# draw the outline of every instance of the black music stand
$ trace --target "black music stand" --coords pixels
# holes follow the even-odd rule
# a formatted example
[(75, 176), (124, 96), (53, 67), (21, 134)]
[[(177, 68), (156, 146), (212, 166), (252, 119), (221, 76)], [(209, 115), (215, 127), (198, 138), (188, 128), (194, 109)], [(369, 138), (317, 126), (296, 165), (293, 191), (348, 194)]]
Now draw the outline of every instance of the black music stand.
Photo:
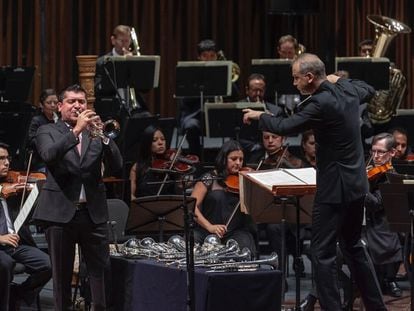
[[(183, 197), (180, 195), (161, 195), (159, 196), (149, 196), (136, 199), (132, 201), (127, 221), (126, 228), (127, 234), (135, 234), (139, 233), (146, 234), (151, 234), (158, 233), (160, 241), (162, 243), (165, 232), (180, 232), (184, 231), (183, 202)], [(194, 210), (195, 202), (195, 198), (187, 198), (186, 201), (187, 206)]]
[(278, 94), (299, 94), (299, 92), (293, 84), (291, 65), (292, 61), (285, 59), (252, 59), (252, 63), (251, 70), (252, 73), (258, 73), (264, 75), (266, 80), (266, 85), (265, 100), (273, 103), (276, 101)]
[(0, 102), (6, 101), (24, 102), (26, 101), (30, 92), (34, 73), (35, 69), (34, 67), (19, 67), (8, 66), (0, 68)]
[(364, 81), (369, 84), (377, 90), (389, 90), (389, 72), (390, 62), (388, 58), (378, 58), (356, 57), (335, 57), (335, 65), (336, 71), (340, 71), (340, 70), (348, 72), (351, 79), (358, 79)]
[[(397, 173), (402, 174), (410, 175), (414, 175), (414, 164), (412, 161), (400, 160), (393, 160), (392, 163), (393, 167)], [(411, 178), (406, 178), (409, 179), (413, 179)]]
[[(134, 89), (136, 91), (149, 91), (150, 89), (158, 87), (159, 82), (160, 56), (156, 55), (136, 56), (129, 55), (127, 56), (105, 56), (103, 68), (106, 74), (102, 77), (101, 86), (102, 89), (114, 89), (116, 96), (121, 103), (123, 103), (129, 115), (131, 115), (130, 94), (130, 89)], [(126, 89), (125, 98), (122, 97), (120, 93), (119, 89)]]
[[(204, 111), (204, 97), (225, 96), (230, 96), (232, 88), (231, 74), (232, 72), (232, 61), (187, 61), (185, 62), (178, 62), (176, 68), (176, 87), (175, 98), (200, 98), (200, 112)], [(202, 148), (201, 161), (204, 162), (204, 117), (202, 112), (201, 129)]]
[(206, 133), (208, 137), (234, 137), (238, 139), (238, 135), (242, 128), (248, 137), (258, 137), (258, 122), (256, 121), (248, 126), (243, 123), (243, 114), (242, 110), (248, 108), (263, 111), (266, 109), (264, 104), (245, 102), (235, 102), (233, 103), (205, 103), (205, 111)]
[[(414, 229), (414, 183), (405, 184), (403, 183), (392, 183), (388, 184), (380, 184), (379, 187), (383, 200), (383, 204), (387, 219), (390, 225), (390, 229), (397, 232), (410, 232), (411, 238), (411, 246), (409, 258), (413, 257), (414, 243), (413, 231)], [(414, 306), (414, 261), (410, 260), (410, 271), (409, 275), (411, 291), (411, 306)]]

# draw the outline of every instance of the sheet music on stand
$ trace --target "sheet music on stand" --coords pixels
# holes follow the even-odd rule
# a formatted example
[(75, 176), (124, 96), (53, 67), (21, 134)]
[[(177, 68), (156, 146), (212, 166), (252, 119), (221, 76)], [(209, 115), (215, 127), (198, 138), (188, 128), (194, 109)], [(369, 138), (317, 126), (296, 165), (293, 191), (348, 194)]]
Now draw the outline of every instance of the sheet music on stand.
[(31, 210), (35, 203), (39, 194), (39, 189), (37, 184), (34, 184), (34, 186), (26, 200), (23, 206), (15, 220), (13, 225), (16, 233), (20, 230), (31, 211)]
[[(313, 203), (313, 195), (316, 190), (316, 170), (313, 168), (300, 168), (298, 169), (277, 169), (249, 172), (240, 172), (240, 190), (241, 210), (246, 213), (250, 214), (253, 219), (258, 223), (279, 223), (282, 217), (281, 209), (275, 208), (275, 197), (300, 197), (299, 202), (301, 209), (301, 223), (311, 223), (311, 211)], [(295, 209), (291, 209), (287, 216), (288, 222), (295, 223)]]

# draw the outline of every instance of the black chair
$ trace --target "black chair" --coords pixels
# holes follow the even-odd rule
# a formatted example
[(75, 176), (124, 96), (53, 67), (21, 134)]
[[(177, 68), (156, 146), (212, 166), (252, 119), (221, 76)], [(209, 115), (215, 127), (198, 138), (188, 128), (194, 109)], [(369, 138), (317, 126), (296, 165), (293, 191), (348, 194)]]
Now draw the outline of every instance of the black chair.
[(123, 200), (119, 199), (107, 199), (109, 219), (108, 224), (109, 224), (108, 237), (110, 243), (119, 242), (125, 242), (130, 237), (125, 235), (125, 229), (129, 211), (129, 207)]

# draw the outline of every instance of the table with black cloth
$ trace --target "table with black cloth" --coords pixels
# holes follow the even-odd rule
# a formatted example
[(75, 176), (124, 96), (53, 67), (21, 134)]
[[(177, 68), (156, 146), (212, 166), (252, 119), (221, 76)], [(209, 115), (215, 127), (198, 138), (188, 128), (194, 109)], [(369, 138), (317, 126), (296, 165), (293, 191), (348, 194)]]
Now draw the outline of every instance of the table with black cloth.
[[(187, 310), (187, 296), (186, 273), (185, 269), (170, 266), (150, 260), (138, 259), (128, 259), (120, 257), (111, 257), (112, 279), (112, 289), (111, 293), (114, 306), (114, 310), (130, 310), (151, 311), (156, 310), (183, 311)], [(195, 268), (195, 302), (197, 311), (211, 310), (218, 311), (222, 310), (253, 311), (257, 310), (264, 311), (268, 310), (275, 311), (280, 310), (281, 304), (281, 272), (277, 270), (261, 270), (252, 272), (206, 273), (206, 269)]]

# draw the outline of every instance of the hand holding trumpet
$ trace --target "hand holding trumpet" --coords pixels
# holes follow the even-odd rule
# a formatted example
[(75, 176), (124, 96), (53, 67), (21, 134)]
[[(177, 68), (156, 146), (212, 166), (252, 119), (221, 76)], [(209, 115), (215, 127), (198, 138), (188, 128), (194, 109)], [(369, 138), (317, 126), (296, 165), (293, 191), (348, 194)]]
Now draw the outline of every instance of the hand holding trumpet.
[(100, 118), (93, 110), (87, 109), (83, 111), (76, 110), (77, 115), (77, 119), (76, 124), (73, 129), (73, 133), (74, 133), (77, 138), (81, 132), (85, 129), (90, 129), (90, 127), (95, 127), (102, 126), (103, 128), (103, 124)]

